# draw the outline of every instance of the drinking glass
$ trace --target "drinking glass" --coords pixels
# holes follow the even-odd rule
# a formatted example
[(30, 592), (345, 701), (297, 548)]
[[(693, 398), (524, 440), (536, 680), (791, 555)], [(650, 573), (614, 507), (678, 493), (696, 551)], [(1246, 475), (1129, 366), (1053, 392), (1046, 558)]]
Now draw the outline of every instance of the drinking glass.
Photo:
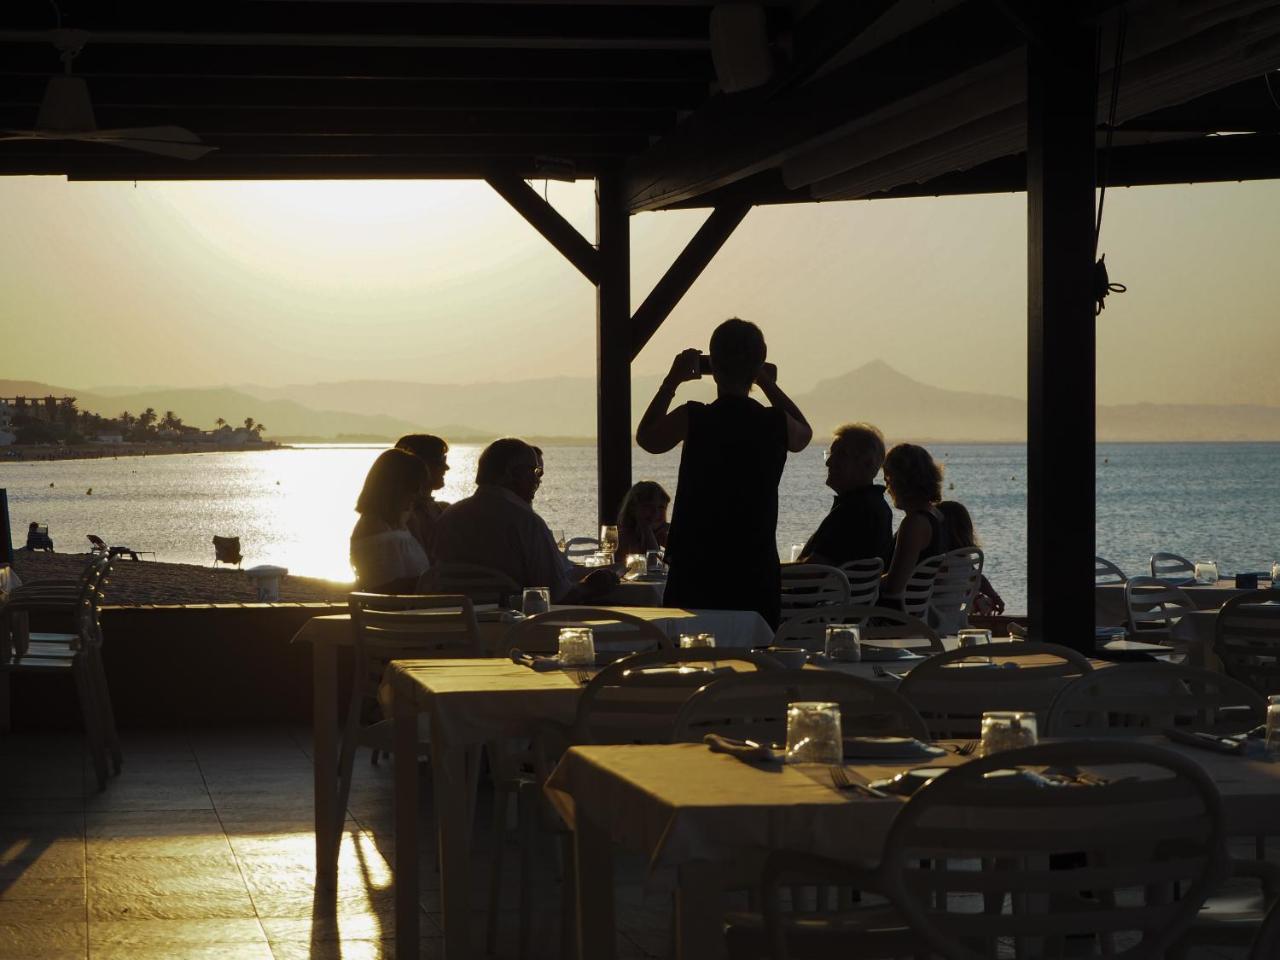
[(714, 633), (698, 633), (696, 634), (681, 634), (679, 638), (679, 646), (683, 649), (708, 648), (714, 648), (716, 645)]
[(1038, 742), (1036, 717), (1033, 712), (1019, 711), (990, 711), (982, 713), (981, 724), (981, 755), (985, 757), (1000, 752), (1034, 745)]
[(1265, 738), (1265, 745), (1267, 756), (1272, 759), (1280, 759), (1280, 697), (1272, 696), (1269, 700), (1266, 715)]
[(843, 759), (843, 747), (839, 704), (830, 702), (807, 701), (789, 703), (787, 714), (787, 729), (786, 762), (791, 763), (813, 763), (840, 764)]
[[(992, 640), (992, 634), (989, 629), (977, 628), (965, 628), (958, 631), (958, 644), (960, 648), (974, 648), (990, 644)], [(983, 656), (974, 658), (982, 662), (991, 663), (990, 657)]]
[(586, 627), (565, 627), (560, 629), (558, 637), (559, 641), (558, 655), (561, 665), (566, 667), (593, 666), (595, 662), (595, 655), (593, 629)]
[(650, 550), (645, 554), (646, 566), (646, 571), (650, 573), (660, 573), (662, 568), (662, 553), (658, 550)]
[(1194, 578), (1197, 583), (1210, 585), (1218, 583), (1219, 577), (1219, 573), (1216, 561), (1209, 560), (1205, 561), (1197, 561), (1194, 566)]
[(828, 624), (825, 629), (825, 645), (824, 650), (827, 657), (834, 662), (859, 662), (861, 658), (861, 633), (858, 625), (846, 624)]
[(794, 563), (798, 561), (803, 551), (803, 545), (799, 544), (792, 544), (790, 548), (790, 562)]
[(616, 525), (602, 525), (600, 529), (600, 552), (607, 554), (611, 557), (616, 554), (619, 543), (619, 533)]
[(548, 587), (528, 587), (523, 590), (522, 597), (522, 612), (527, 616), (531, 616), (549, 611), (550, 602), (550, 592)]
[(647, 559), (645, 554), (630, 554), (626, 556), (626, 575), (630, 577), (644, 576), (648, 570), (648, 566)]
[(1280, 589), (1280, 560), (1271, 564), (1271, 589)]

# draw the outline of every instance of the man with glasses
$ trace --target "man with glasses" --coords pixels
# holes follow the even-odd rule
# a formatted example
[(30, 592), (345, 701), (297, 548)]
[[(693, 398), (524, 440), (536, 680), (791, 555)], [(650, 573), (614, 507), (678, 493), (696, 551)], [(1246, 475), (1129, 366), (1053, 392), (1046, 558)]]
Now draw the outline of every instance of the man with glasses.
[(878, 428), (866, 423), (853, 423), (838, 427), (826, 456), (827, 478), (825, 484), (836, 493), (831, 510), (801, 551), (800, 562), (825, 564), (835, 566), (858, 560), (879, 557), (888, 566), (893, 552), (892, 511), (885, 499), (885, 486), (873, 483), (883, 465), (886, 453), (883, 436)]
[(563, 557), (546, 522), (531, 507), (544, 472), (536, 448), (516, 438), (505, 438), (492, 442), (481, 454), (477, 463), (476, 492), (445, 510), (435, 523), (433, 562), (475, 564), (503, 572), (522, 587), (549, 586), (554, 602), (582, 603), (598, 599), (617, 585), (617, 579), (609, 570), (595, 570), (578, 583), (575, 574), (582, 572)]
[(448, 445), (445, 440), (437, 436), (425, 434), (412, 434), (401, 437), (396, 444), (397, 448), (411, 453), (426, 465), (430, 477), (428, 487), (415, 503), (406, 525), (410, 532), (430, 555), (432, 551), (434, 524), (450, 504), (433, 499), (433, 493), (443, 488), (445, 484), (445, 475), (450, 468), (447, 459)]

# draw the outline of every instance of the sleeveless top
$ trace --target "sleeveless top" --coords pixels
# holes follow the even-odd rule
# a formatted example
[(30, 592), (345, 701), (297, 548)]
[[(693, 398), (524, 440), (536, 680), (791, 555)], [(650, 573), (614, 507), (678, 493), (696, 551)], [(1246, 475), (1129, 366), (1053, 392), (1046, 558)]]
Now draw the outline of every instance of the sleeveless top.
[(687, 402), (688, 430), (682, 453), (665, 558), (670, 567), (664, 602), (667, 606), (757, 611), (775, 628), (780, 615), (780, 571), (776, 540), (778, 486), (786, 458), (786, 419), (783, 410), (764, 406), (750, 397), (722, 397), (710, 404)]
[(911, 512), (921, 514), (929, 521), (931, 529), (931, 536), (930, 540), (919, 556), (917, 563), (934, 556), (945, 553), (952, 548), (951, 539), (949, 532), (942, 518), (936, 515), (934, 511), (920, 510)]
[(350, 559), (357, 576), (357, 584), (360, 589), (368, 590), (399, 580), (418, 577), (428, 569), (430, 565), (424, 549), (407, 529), (400, 528), (376, 533), (357, 539), (353, 538), (350, 543)]

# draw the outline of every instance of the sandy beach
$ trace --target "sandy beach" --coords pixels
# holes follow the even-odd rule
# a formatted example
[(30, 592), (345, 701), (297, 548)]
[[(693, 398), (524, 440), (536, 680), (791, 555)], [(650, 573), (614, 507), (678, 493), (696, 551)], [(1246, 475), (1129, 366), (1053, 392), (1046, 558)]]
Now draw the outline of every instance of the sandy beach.
[[(115, 563), (105, 594), (107, 604), (116, 605), (252, 602), (257, 599), (254, 586), (243, 571), (230, 568), (124, 559)], [(24, 583), (46, 578), (76, 578), (90, 555), (19, 551), (15, 552), (14, 569)], [(313, 578), (288, 576), (281, 581), (280, 600), (293, 602), (345, 600), (353, 585)]]

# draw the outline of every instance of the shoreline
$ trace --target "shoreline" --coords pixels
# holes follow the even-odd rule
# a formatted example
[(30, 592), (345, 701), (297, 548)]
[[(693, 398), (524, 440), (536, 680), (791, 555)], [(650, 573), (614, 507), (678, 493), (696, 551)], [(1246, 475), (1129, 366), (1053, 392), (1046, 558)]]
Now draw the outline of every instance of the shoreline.
[[(213, 568), (199, 565), (142, 560), (117, 559), (104, 591), (106, 606), (131, 606), (161, 604), (250, 603), (257, 601), (256, 589), (243, 569), (224, 567)], [(14, 550), (13, 568), (24, 583), (42, 579), (77, 578), (92, 555), (36, 551)], [(280, 602), (345, 601), (354, 584), (289, 575), (281, 579)]]
[(116, 459), (123, 457), (137, 457), (229, 452), (253, 452), (266, 450), (287, 449), (287, 445), (274, 441), (262, 441), (250, 443), (235, 443), (129, 442), (118, 444), (89, 443), (70, 446), (12, 444), (0, 449), (0, 463), (28, 463), (73, 460)]

